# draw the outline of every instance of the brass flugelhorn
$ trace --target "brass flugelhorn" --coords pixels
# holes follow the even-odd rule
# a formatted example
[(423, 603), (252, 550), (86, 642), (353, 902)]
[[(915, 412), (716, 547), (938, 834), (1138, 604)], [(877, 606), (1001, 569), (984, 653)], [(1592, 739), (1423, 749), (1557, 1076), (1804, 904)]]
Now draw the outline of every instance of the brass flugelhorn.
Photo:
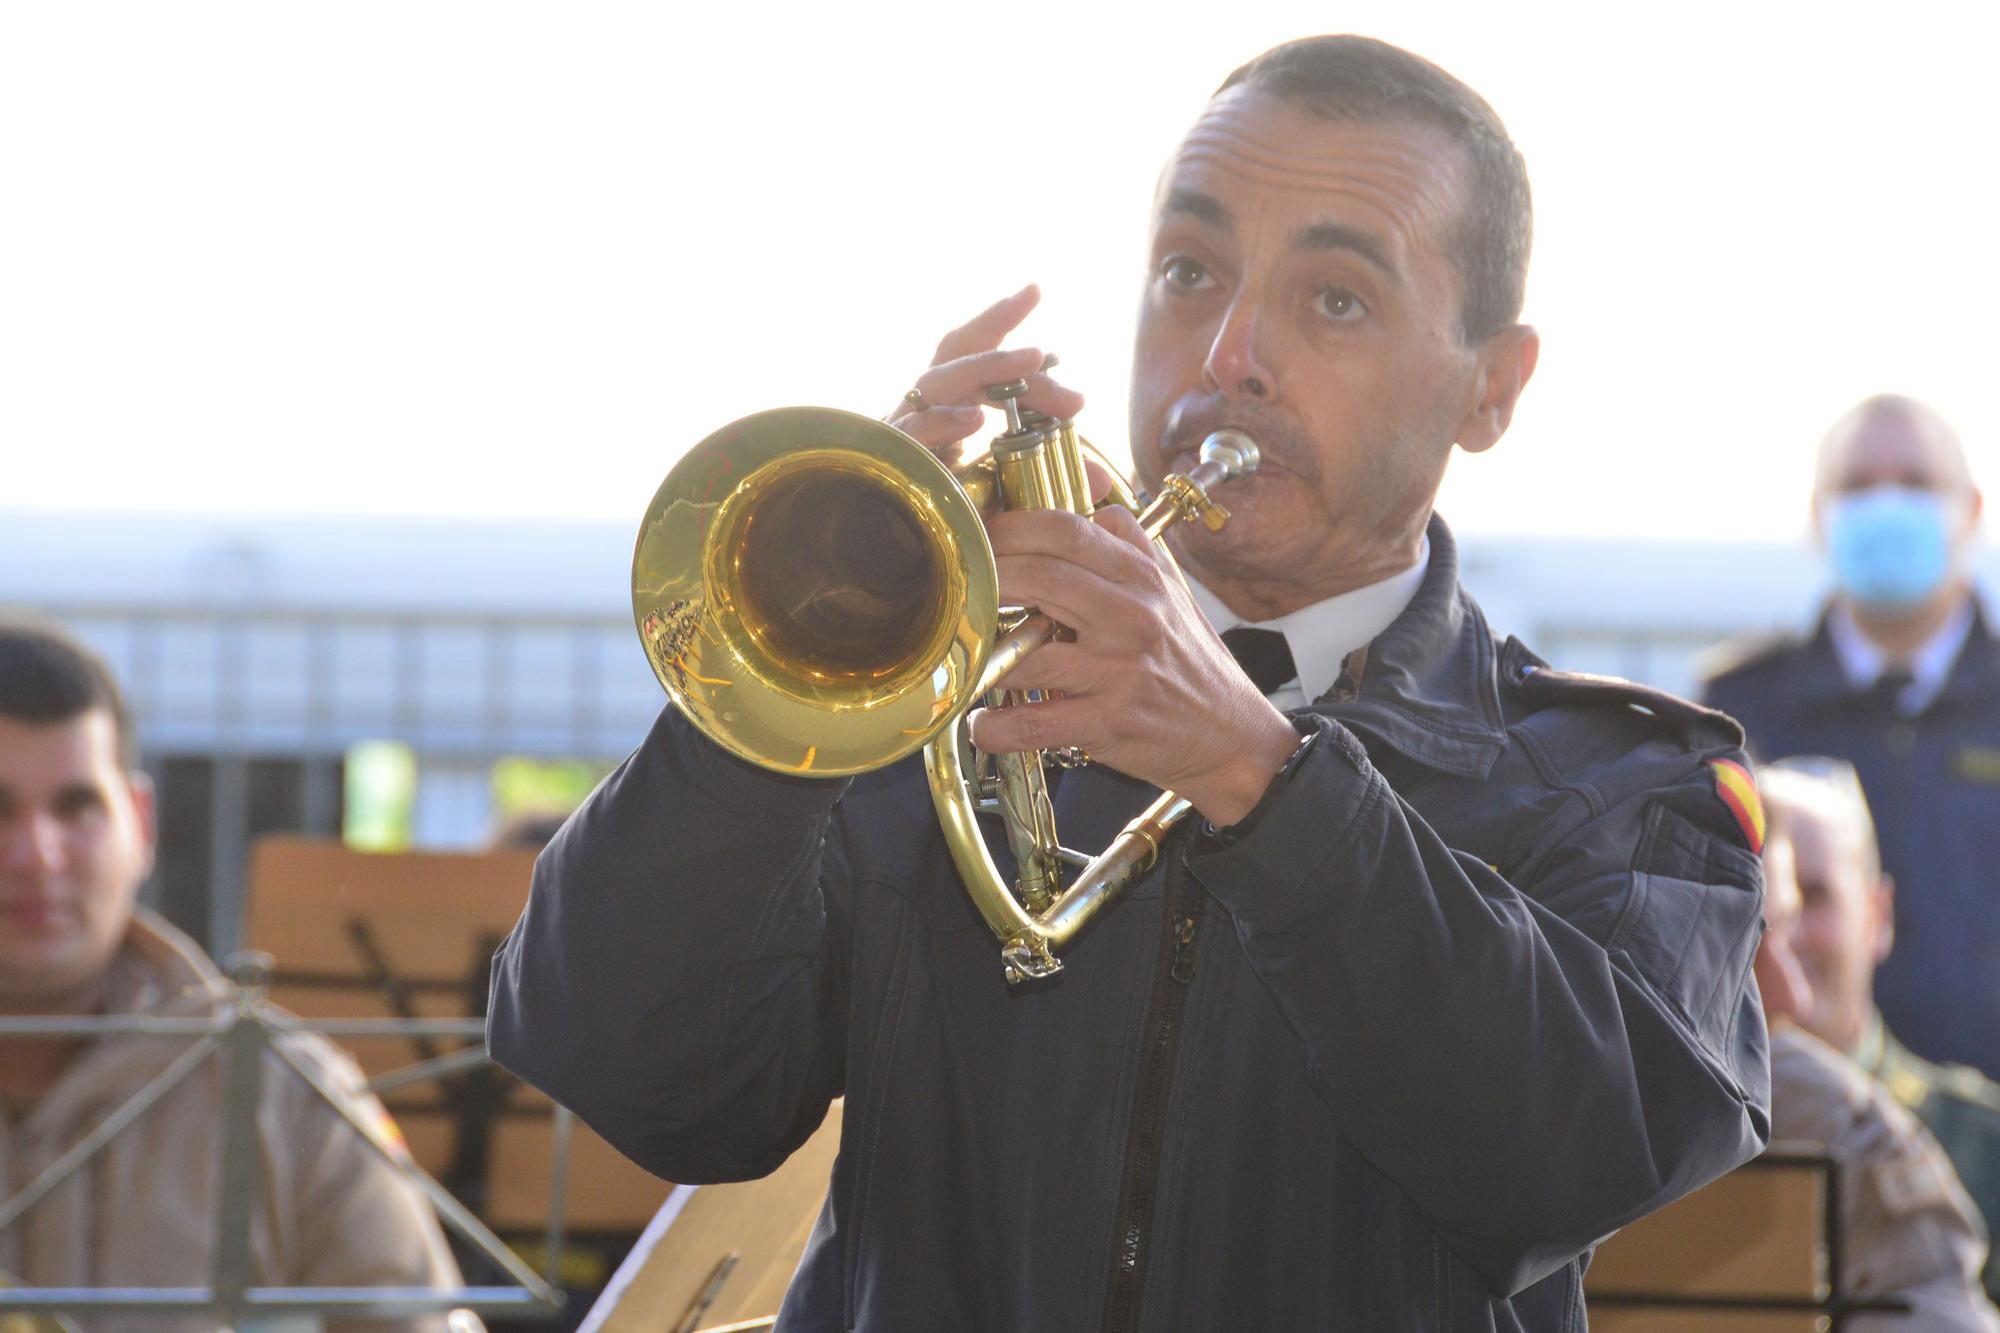
[[(1050, 975), (1062, 966), (1055, 952), (1152, 864), (1168, 831), (1191, 807), (1165, 791), (1094, 859), (1060, 846), (1048, 792), (1045, 762), (1087, 763), (1078, 753), (986, 755), (970, 746), (964, 719), (976, 705), (1003, 706), (1036, 697), (996, 688), (998, 680), (1057, 631), (1051, 619), (1031, 609), (1002, 607), (982, 513), (991, 505), (1093, 512), (1086, 458), (1102, 462), (1070, 421), (1055, 421), (1020, 405), (1025, 381), (988, 390), (1009, 427), (979, 459), (953, 468), (905, 433), (872, 418), (830, 408), (786, 407), (744, 417), (703, 439), (673, 468), (650, 503), (637, 536), (632, 575), (634, 617), (648, 661), (677, 708), (705, 735), (746, 760), (780, 772), (831, 777), (870, 771), (924, 749), (930, 791), (954, 862), (984, 920), (999, 939), (1008, 982)], [(1138, 519), (1155, 543), (1173, 522), (1197, 518), (1216, 530), (1229, 518), (1208, 491), (1258, 467), (1258, 446), (1243, 432), (1223, 429), (1205, 438), (1195, 468), (1169, 477)], [(1000, 817), (1018, 869), (1015, 884), (1001, 877), (978, 826), (981, 815)], [(1134, 495), (1108, 466), (1114, 502), (1138, 509)]]

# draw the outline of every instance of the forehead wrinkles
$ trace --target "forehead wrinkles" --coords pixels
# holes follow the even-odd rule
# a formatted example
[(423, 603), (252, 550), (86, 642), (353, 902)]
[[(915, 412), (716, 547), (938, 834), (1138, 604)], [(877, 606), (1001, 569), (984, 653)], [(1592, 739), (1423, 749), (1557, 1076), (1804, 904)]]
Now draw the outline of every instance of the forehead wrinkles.
[[(1163, 185), (1196, 188), (1214, 173), (1284, 196), (1308, 216), (1316, 205), (1361, 204), (1407, 246), (1437, 245), (1444, 225), (1454, 216), (1458, 203), (1459, 156), (1441, 134), (1413, 125), (1319, 121), (1294, 110), (1304, 132), (1254, 123), (1271, 117), (1245, 117), (1237, 107), (1210, 112), (1191, 130), (1174, 157)], [(1301, 137), (1316, 140), (1308, 150), (1296, 145)]]

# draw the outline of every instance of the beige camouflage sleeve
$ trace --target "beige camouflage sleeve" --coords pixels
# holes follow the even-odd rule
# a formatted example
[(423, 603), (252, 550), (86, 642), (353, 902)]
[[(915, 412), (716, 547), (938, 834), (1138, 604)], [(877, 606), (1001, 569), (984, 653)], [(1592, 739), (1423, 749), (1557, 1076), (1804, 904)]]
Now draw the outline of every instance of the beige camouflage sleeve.
[[(292, 1231), (287, 1279), (300, 1285), (456, 1288), (462, 1283), (434, 1210), (345, 1120), (292, 1080), (297, 1099), (283, 1107), (290, 1120)], [(323, 1079), (347, 1096), (391, 1152), (402, 1152), (400, 1136), (377, 1098), (361, 1090), (361, 1072), (343, 1055), (315, 1039), (309, 1059)], [(450, 1333), (445, 1314), (383, 1321), (329, 1321), (327, 1333)]]
[(1985, 1298), (1977, 1278), (1988, 1248), (1983, 1223), (1940, 1146), (1925, 1128), (1872, 1079), (1829, 1048), (1800, 1033), (1787, 1030), (1774, 1037), (1772, 1047), (1774, 1139), (1828, 1150), (1840, 1164), (1846, 1295), (1857, 1296), (1897, 1295), (1911, 1301), (1917, 1316), (1855, 1318), (1847, 1326), (1852, 1330), (1925, 1328), (1947, 1333), (2000, 1333), (2000, 1316)]

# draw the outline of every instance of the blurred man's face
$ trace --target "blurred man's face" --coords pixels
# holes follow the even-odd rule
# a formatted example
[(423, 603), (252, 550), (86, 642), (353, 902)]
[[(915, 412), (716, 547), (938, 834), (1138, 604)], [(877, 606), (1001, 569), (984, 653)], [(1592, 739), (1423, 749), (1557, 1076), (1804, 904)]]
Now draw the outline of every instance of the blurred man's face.
[(1980, 495), (1972, 484), (1962, 447), (1944, 419), (1918, 405), (1906, 410), (1860, 409), (1837, 425), (1823, 445), (1814, 506), (1815, 530), (1832, 560), (1836, 583), (1854, 606), (1893, 620), (1955, 600), (1963, 589), (1981, 505)]
[(1837, 1049), (1852, 1051), (1858, 1045), (1872, 1007), (1872, 978), (1891, 942), (1891, 891), (1882, 876), (1872, 873), (1859, 839), (1818, 810), (1799, 807), (1788, 816), (1801, 908), (1791, 938), (1812, 993), (1811, 1007), (1799, 1016), (1799, 1024)]
[(106, 711), (95, 709), (59, 723), (33, 723), (0, 716), (0, 1009), (16, 1012), (63, 1011), (94, 1001), (96, 989), (125, 934), (138, 889), (150, 867), (153, 848), (151, 791), (127, 774), (119, 760), (115, 722)]
[(1766, 1017), (1773, 1024), (1795, 1021), (1812, 1006), (1812, 990), (1795, 952), (1792, 937), (1800, 909), (1800, 895), (1797, 881), (1793, 846), (1788, 833), (1773, 830), (1764, 847), (1765, 892), (1763, 910), (1766, 932), (1755, 959), (1754, 969)]

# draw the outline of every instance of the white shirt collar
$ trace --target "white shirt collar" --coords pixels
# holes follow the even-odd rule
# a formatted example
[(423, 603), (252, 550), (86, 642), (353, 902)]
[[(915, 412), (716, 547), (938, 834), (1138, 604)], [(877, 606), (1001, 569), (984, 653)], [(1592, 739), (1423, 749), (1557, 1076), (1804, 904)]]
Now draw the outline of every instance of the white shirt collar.
[(1421, 585), (1429, 564), (1430, 546), (1426, 536), (1415, 562), (1406, 570), (1378, 582), (1331, 597), (1272, 620), (1252, 623), (1235, 614), (1213, 593), (1191, 576), (1187, 582), (1199, 608), (1217, 633), (1242, 625), (1283, 632), (1299, 672), (1298, 679), (1271, 692), (1270, 699), (1281, 708), (1303, 707), (1322, 695), (1336, 683), (1344, 661), (1353, 651), (1373, 641), (1407, 607)]
[[(1968, 597), (1912, 655), (1907, 665), (1913, 680), (1897, 701), (1898, 711), (1910, 716), (1923, 710), (1941, 690), (1951, 668), (1970, 634), (1973, 611)], [(1866, 690), (1882, 676), (1889, 666), (1888, 654), (1857, 625), (1848, 606), (1839, 601), (1830, 610), (1827, 620), (1829, 636), (1850, 685), (1857, 690)]]

